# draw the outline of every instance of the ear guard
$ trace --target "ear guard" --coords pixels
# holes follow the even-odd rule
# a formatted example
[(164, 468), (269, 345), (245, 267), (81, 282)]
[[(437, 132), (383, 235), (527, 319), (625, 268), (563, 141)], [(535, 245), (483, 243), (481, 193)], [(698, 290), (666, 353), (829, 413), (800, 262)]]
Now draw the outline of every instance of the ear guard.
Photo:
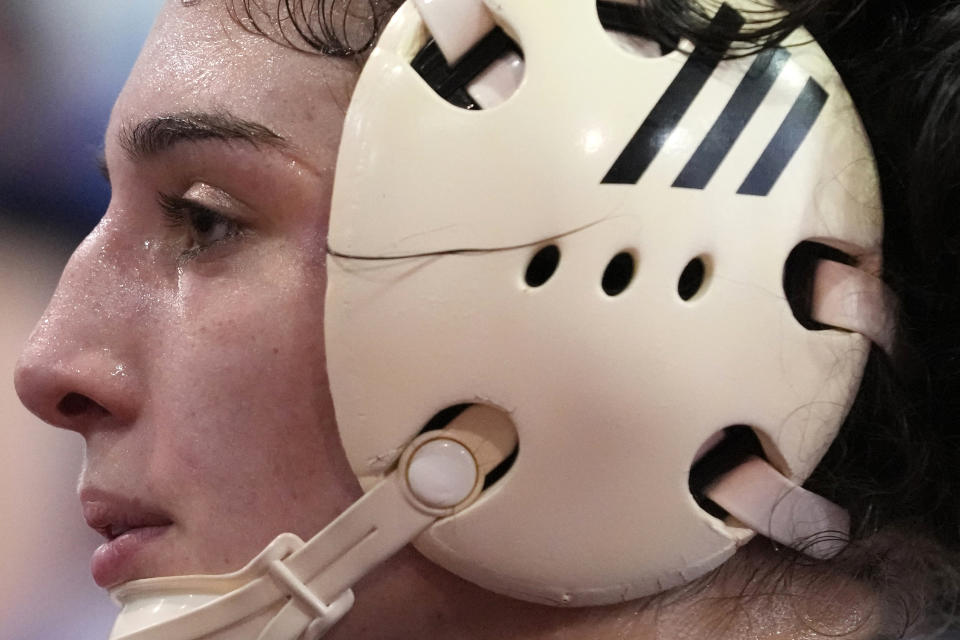
[[(468, 580), (508, 596), (559, 605), (594, 605), (634, 598), (685, 583), (719, 565), (758, 530), (822, 556), (836, 551), (837, 543), (810, 546), (818, 532), (831, 541), (846, 536), (845, 515), (807, 495), (803, 509), (790, 504), (836, 434), (857, 390), (871, 341), (888, 342), (885, 293), (878, 279), (859, 268), (879, 255), (882, 223), (874, 162), (864, 132), (839, 77), (809, 33), (795, 32), (782, 47), (726, 61), (683, 44), (667, 53), (631, 33), (604, 28), (604, 16), (623, 17), (625, 8), (588, 0), (549, 5), (505, 0), (468, 5), (487, 16), (480, 29), (454, 29), (454, 19), (427, 1), (403, 8), (383, 35), (357, 86), (341, 145), (333, 203), (326, 316), (328, 364), (338, 424), (351, 465), (365, 487), (376, 486), (421, 427), (445, 407), (476, 403), (500, 409), (516, 426), (520, 450), (510, 470), (473, 507), (431, 526), (414, 543), (429, 558)], [(783, 272), (794, 250), (811, 243), (840, 249), (845, 261), (811, 265), (815, 304), (798, 314), (819, 314), (812, 328), (792, 310)], [(692, 477), (694, 465), (739, 431), (756, 443), (740, 451), (767, 469), (748, 482)], [(743, 11), (725, 3), (714, 17), (714, 27), (743, 25)], [(768, 492), (732, 505), (730, 496), (758, 479)], [(519, 83), (476, 88), (506, 64)], [(423, 63), (430, 35), (446, 65)], [(713, 495), (731, 508), (703, 508)], [(522, 54), (522, 72), (508, 60)], [(479, 56), (490, 64), (474, 75)]]
[[(849, 527), (845, 511), (801, 487), (829, 446), (853, 401), (872, 342), (890, 349), (889, 295), (878, 278), (882, 220), (875, 166), (865, 134), (837, 73), (809, 34), (797, 31), (779, 48), (725, 61), (681, 42), (670, 52), (646, 40), (629, 7), (591, 0), (563, 2), (424, 0), (400, 8), (364, 67), (347, 115), (337, 169), (330, 226), (325, 329), (330, 380), (342, 442), (366, 495), (307, 544), (286, 533), (239, 573), (136, 581), (112, 592), (124, 606), (112, 639), (318, 638), (351, 606), (353, 582), (410, 540), (432, 561), (488, 589), (514, 597), (561, 606), (605, 604), (640, 597), (691, 581), (722, 563), (757, 532), (819, 558), (841, 550)], [(785, 286), (785, 272), (811, 244), (831, 251), (806, 261), (809, 305)], [(723, 4), (714, 24), (742, 25), (742, 7)]]

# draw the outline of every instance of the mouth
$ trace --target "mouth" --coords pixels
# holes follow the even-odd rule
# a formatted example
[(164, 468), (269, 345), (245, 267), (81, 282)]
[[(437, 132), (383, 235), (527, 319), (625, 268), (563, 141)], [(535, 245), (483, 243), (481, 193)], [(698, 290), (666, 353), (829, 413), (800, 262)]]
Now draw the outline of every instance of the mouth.
[(130, 580), (149, 575), (144, 569), (145, 556), (149, 556), (149, 551), (172, 527), (173, 521), (167, 514), (139, 500), (87, 488), (80, 492), (83, 514), (88, 526), (103, 536), (105, 540), (94, 552), (91, 558), (91, 574), (100, 587), (109, 588)]

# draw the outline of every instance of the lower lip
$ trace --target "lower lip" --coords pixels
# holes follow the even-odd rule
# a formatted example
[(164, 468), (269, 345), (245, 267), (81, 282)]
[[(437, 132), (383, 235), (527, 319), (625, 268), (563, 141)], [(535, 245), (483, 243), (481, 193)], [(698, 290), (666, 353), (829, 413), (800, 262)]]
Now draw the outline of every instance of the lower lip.
[(117, 537), (101, 545), (95, 550), (91, 559), (90, 568), (94, 580), (100, 587), (109, 588), (134, 579), (137, 562), (137, 557), (141, 555), (169, 529), (168, 525), (132, 529)]

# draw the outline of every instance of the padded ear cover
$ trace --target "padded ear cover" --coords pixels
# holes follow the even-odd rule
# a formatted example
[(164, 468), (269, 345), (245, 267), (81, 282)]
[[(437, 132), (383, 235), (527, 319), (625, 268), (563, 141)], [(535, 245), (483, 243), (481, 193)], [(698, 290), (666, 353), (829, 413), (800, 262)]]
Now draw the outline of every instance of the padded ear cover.
[[(874, 160), (859, 119), (835, 70), (809, 34), (797, 31), (782, 47), (753, 56), (722, 61), (682, 46), (658, 58), (630, 53), (602, 28), (594, 0), (555, 2), (500, 0), (487, 6), (495, 22), (523, 50), (524, 79), (511, 97), (491, 110), (465, 110), (443, 99), (410, 65), (429, 35), (413, 5), (397, 12), (363, 70), (349, 109), (337, 169), (330, 227), (325, 330), (329, 373), (341, 437), (354, 472), (368, 489), (393, 467), (403, 449), (437, 411), (463, 402), (497, 406), (515, 423), (520, 451), (509, 472), (472, 506), (428, 529), (416, 543), (435, 562), (486, 588), (518, 598), (561, 605), (604, 604), (654, 593), (694, 579), (726, 560), (754, 532), (706, 513), (689, 494), (688, 471), (705, 442), (730, 425), (749, 425), (758, 435), (766, 458), (791, 481), (802, 484), (830, 445), (856, 393), (870, 344), (862, 335), (837, 330), (808, 330), (796, 322), (782, 287), (784, 263), (798, 242), (816, 240), (857, 253), (880, 252), (882, 219)], [(531, 261), (545, 246), (556, 246), (555, 268), (537, 283), (526, 280)], [(698, 288), (688, 296), (677, 292), (682, 273), (694, 259), (704, 266)], [(604, 290), (604, 274), (622, 253), (634, 266), (612, 290)], [(717, 20), (742, 20), (734, 6), (724, 5)]]

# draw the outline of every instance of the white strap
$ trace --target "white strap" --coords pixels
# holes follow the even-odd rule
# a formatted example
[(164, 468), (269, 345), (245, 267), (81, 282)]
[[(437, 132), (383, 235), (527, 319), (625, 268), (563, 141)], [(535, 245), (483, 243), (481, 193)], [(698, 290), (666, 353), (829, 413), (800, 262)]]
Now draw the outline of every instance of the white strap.
[[(393, 473), (356, 502), (323, 530), (288, 556), (281, 558), (260, 556), (264, 574), (213, 602), (156, 626), (123, 636), (123, 640), (175, 640), (197, 638), (223, 631), (238, 620), (270, 609), (285, 598), (290, 599), (257, 636), (258, 640), (275, 640), (299, 637), (306, 630), (313, 635), (302, 636), (313, 640), (320, 637), (348, 611), (353, 603), (353, 595), (349, 588), (374, 566), (394, 553), (437, 519), (437, 515), (418, 510), (405, 496), (401, 486), (401, 474)], [(282, 542), (293, 538), (285, 533), (277, 541)], [(216, 576), (205, 579), (216, 581)]]
[[(372, 568), (393, 554), (436, 520), (436, 516), (419, 511), (405, 498), (399, 483), (398, 474), (394, 473), (364, 496), (284, 562), (291, 575), (321, 602), (334, 602)], [(258, 640), (295, 637), (315, 619), (316, 611), (293, 598), (261, 633)], [(313, 632), (323, 634), (336, 620), (330, 619), (330, 624), (314, 627)], [(290, 629), (296, 629), (297, 633), (291, 635)]]
[(517, 53), (510, 52), (496, 61), (475, 79), (467, 85), (466, 91), (482, 109), (490, 109), (506, 101), (518, 88), (523, 78), (524, 72), (524, 61)]
[[(298, 637), (302, 640), (316, 640), (322, 636), (352, 608), (354, 601), (354, 595), (351, 589), (346, 589), (329, 605), (323, 602), (305, 585), (296, 577), (282, 561), (274, 561), (269, 568), (270, 575), (281, 584), (283, 591), (290, 595), (291, 599), (260, 635), (260, 640), (287, 640)], [(296, 616), (282, 615), (288, 609), (294, 609), (304, 614)]]
[(834, 556), (845, 547), (849, 539), (849, 516), (846, 510), (824, 498), (801, 487), (781, 474), (767, 462), (755, 456), (750, 456), (747, 461), (719, 478), (705, 490), (705, 495), (750, 528), (775, 541), (815, 558), (826, 559)]
[(459, 59), (493, 29), (495, 24), (482, 0), (414, 0), (414, 4), (449, 66), (453, 66)]
[[(496, 26), (483, 0), (414, 0), (414, 4), (449, 66), (455, 65), (463, 55), (478, 43)], [(519, 86), (524, 74), (524, 61), (517, 53), (510, 52), (494, 62), (466, 87), (467, 92), (482, 109), (490, 109), (503, 102), (514, 93)]]
[(880, 278), (856, 267), (829, 260), (821, 260), (816, 267), (812, 300), (812, 318), (822, 324), (863, 334), (889, 354), (892, 350), (894, 332), (893, 307), (893, 295)]

